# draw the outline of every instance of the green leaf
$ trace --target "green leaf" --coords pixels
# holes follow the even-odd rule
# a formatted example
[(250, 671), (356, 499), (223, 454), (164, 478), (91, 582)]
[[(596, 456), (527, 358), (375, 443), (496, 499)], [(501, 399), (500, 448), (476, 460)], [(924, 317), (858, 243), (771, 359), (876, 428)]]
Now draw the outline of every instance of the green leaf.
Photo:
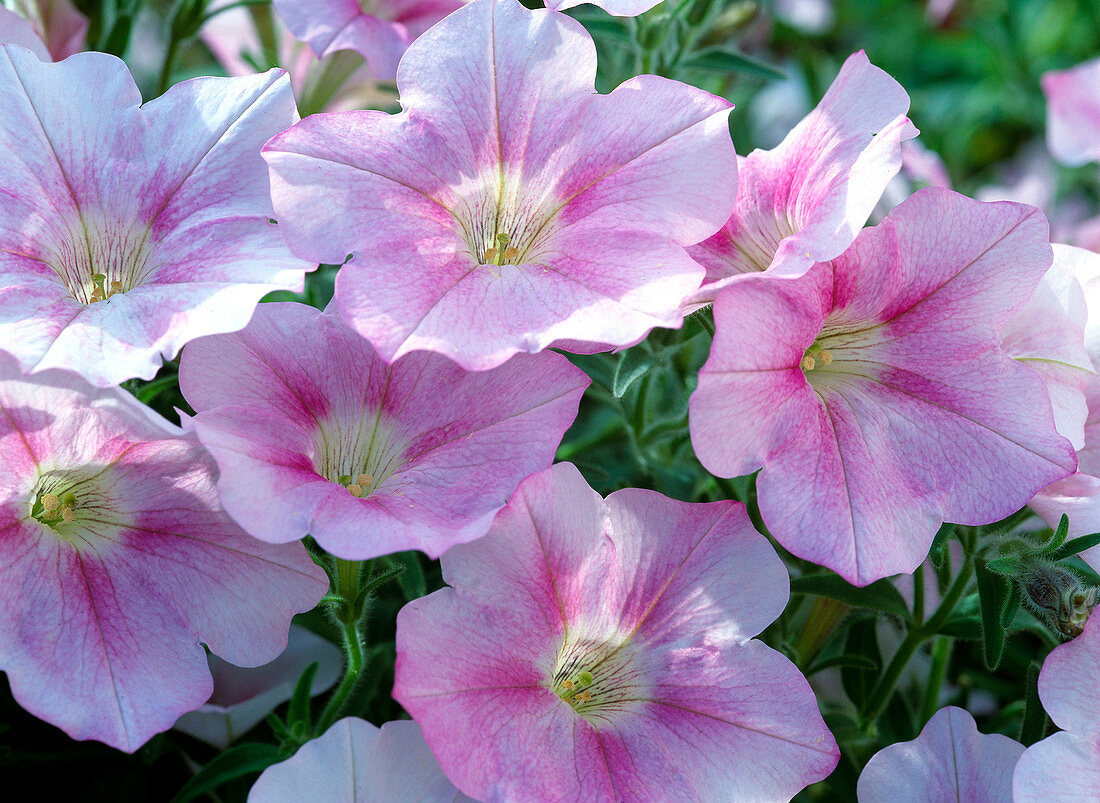
[(1065, 542), (1049, 554), (1050, 559), (1056, 561), (1063, 560), (1100, 544), (1100, 533), (1096, 533), (1078, 537)]
[(413, 551), (407, 551), (388, 556), (391, 561), (403, 567), (404, 571), (397, 578), (407, 602), (423, 596), (427, 593), (424, 572), (417, 553)]
[(878, 669), (881, 664), (881, 654), (877, 640), (876, 621), (872, 615), (851, 623), (848, 630), (844, 652), (849, 655), (864, 657), (873, 665), (874, 669), (867, 669), (856, 666), (841, 667), (842, 684), (847, 695), (857, 709), (862, 709), (871, 693), (877, 678)]
[(949, 618), (937, 632), (939, 634), (967, 640), (979, 640), (983, 637), (982, 632), (981, 607), (978, 593), (973, 593), (963, 599)]
[(946, 546), (954, 531), (954, 525), (950, 523), (944, 523), (937, 532), (930, 547), (929, 553), (935, 568), (942, 569), (944, 560), (948, 554)]
[(989, 570), (983, 560), (975, 560), (975, 572), (980, 602), (984, 662), (989, 670), (995, 670), (999, 664), (1004, 650), (1006, 631), (1000, 622), (1010, 593), (1009, 582), (1002, 576)]
[(612, 392), (616, 398), (622, 398), (633, 384), (645, 374), (654, 364), (654, 356), (644, 349), (632, 348), (621, 353), (612, 381)]
[(827, 669), (838, 667), (851, 667), (874, 671), (879, 667), (873, 660), (863, 656), (842, 654), (818, 660), (805, 670), (804, 675), (808, 677)]
[(1009, 585), (1009, 592), (1004, 602), (1000, 617), (1000, 621), (1001, 625), (1006, 631), (1011, 629), (1020, 606), (1022, 597), (1018, 583), (1012, 581)]
[(1060, 518), (1058, 526), (1050, 539), (1045, 546), (1043, 552), (1050, 553), (1054, 552), (1065, 543), (1068, 533), (1069, 524), (1067, 514), (1063, 513)]
[(726, 73), (741, 73), (753, 75), (775, 80), (781, 80), (787, 77), (784, 72), (773, 66), (743, 54), (718, 48), (709, 48), (695, 54), (682, 62), (681, 67)]
[(1007, 576), (1014, 576), (1018, 574), (1020, 569), (1020, 561), (1016, 555), (1006, 555), (991, 559), (985, 562), (986, 569), (997, 574)]
[(304, 670), (296, 685), (290, 703), (287, 716), (287, 723), (292, 731), (297, 723), (301, 723), (304, 727), (304, 732), (309, 733), (312, 729), (310, 709), (310, 701), (313, 682), (319, 667), (319, 662), (313, 662)]
[(186, 783), (172, 799), (172, 803), (186, 803), (234, 779), (253, 773), (257, 773), (284, 758), (279, 748), (273, 744), (261, 743), (244, 743), (229, 748), (214, 758)]
[(1040, 662), (1031, 662), (1028, 671), (1024, 713), (1022, 721), (1019, 741), (1026, 746), (1030, 746), (1044, 737), (1047, 726), (1047, 715), (1041, 704), (1038, 693), (1037, 683), (1041, 666)]
[(909, 611), (904, 599), (896, 588), (889, 580), (883, 579), (861, 588), (852, 586), (837, 575), (829, 573), (798, 577), (791, 580), (791, 594), (800, 593), (828, 597), (855, 606), (877, 610), (905, 618), (909, 617)]

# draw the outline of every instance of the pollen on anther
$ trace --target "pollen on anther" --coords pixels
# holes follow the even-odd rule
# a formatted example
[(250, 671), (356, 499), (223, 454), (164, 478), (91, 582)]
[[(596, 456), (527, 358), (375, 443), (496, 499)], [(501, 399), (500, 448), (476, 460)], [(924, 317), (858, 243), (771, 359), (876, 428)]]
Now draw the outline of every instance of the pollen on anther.
[(61, 518), (67, 523), (72, 523), (75, 519), (75, 514), (73, 510), (70, 506), (66, 505), (61, 508)]
[(818, 356), (824, 366), (829, 366), (833, 361), (833, 357), (828, 350), (822, 350)]
[(364, 488), (358, 484), (354, 483), (347, 486), (347, 490), (355, 497), (360, 498), (364, 495)]
[(44, 494), (41, 499), (43, 508), (46, 513), (52, 513), (60, 507), (60, 501), (57, 495), (51, 494)]
[(809, 355), (805, 355), (800, 362), (800, 368), (804, 371), (809, 371), (814, 369), (816, 365), (815, 359)]
[(364, 473), (360, 473), (356, 479), (356, 484), (365, 488), (366, 487), (370, 486), (373, 481), (373, 478), (371, 474)]
[(483, 263), (491, 263), (495, 261), (498, 252), (496, 248), (490, 248), (487, 249), (484, 253), (483, 258)]

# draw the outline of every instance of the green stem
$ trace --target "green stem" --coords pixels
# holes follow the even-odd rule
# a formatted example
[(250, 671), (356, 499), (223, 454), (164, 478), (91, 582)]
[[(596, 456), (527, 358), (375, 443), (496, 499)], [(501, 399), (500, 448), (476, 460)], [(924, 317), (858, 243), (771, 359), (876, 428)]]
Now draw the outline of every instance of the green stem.
[(205, 14), (201, 19), (200, 26), (204, 25), (211, 19), (224, 12), (237, 8), (259, 6), (269, 6), (272, 0), (237, 0), (237, 1), (218, 8)]
[(925, 600), (924, 585), (924, 570), (923, 563), (917, 567), (913, 574), (913, 622), (918, 626), (923, 625)]
[(926, 723), (933, 716), (937, 709), (940, 691), (945, 678), (948, 661), (950, 655), (951, 641), (948, 637), (941, 636), (935, 640), (932, 651), (932, 664), (929, 674), (928, 684), (925, 693), (920, 713), (920, 724)]
[(345, 704), (359, 679), (363, 665), (362, 635), (360, 631), (358, 622), (344, 622), (343, 633), (347, 664), (344, 676), (339, 686), (327, 704), (317, 724), (314, 735), (319, 737), (327, 730), (342, 712)]
[(969, 585), (974, 573), (973, 559), (968, 552), (959, 574), (953, 581), (936, 611), (923, 625), (913, 625), (902, 643), (890, 661), (872, 692), (861, 714), (861, 726), (866, 731), (875, 721), (888, 701), (902, 673), (915, 652), (926, 639), (937, 633), (940, 627), (946, 622)]
[(163, 66), (158, 84), (158, 96), (163, 94), (168, 89), (175, 61), (177, 56), (180, 40), (174, 35), (170, 34), (170, 39), (167, 49)]

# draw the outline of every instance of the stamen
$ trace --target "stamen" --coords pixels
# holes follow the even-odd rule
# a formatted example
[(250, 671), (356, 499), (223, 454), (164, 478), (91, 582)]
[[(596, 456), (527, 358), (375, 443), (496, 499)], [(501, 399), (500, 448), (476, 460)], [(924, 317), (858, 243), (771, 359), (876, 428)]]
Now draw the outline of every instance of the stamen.
[(833, 362), (833, 358), (831, 354), (828, 350), (820, 350), (818, 357), (824, 366), (829, 366)]
[(51, 514), (57, 510), (60, 506), (60, 501), (57, 495), (53, 494), (44, 494), (41, 499), (43, 510), (47, 513)]
[(67, 523), (72, 523), (75, 519), (75, 512), (71, 506), (66, 505), (61, 507), (61, 518)]
[(498, 249), (490, 247), (484, 252), (483, 259), (483, 264), (497, 264), (496, 260), (498, 253)]
[(361, 485), (352, 483), (347, 486), (348, 491), (355, 497), (360, 498), (364, 495), (364, 489)]
[(812, 371), (816, 366), (816, 360), (811, 356), (807, 354), (802, 359), (800, 362), (800, 368), (804, 371)]
[(361, 486), (366, 487), (370, 486), (373, 481), (372, 475), (365, 473), (360, 473), (356, 480), (356, 484)]

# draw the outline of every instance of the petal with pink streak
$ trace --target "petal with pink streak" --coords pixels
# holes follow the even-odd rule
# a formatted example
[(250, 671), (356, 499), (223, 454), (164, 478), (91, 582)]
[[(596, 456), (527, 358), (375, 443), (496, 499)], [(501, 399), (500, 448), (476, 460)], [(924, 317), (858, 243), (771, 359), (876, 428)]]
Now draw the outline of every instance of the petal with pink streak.
[[(308, 265), (290, 254), (272, 222), (268, 183), (258, 149), (269, 136), (297, 119), (288, 81), (280, 71), (239, 79), (202, 78), (176, 85), (163, 96), (140, 106), (141, 96), (121, 61), (102, 54), (78, 54), (61, 63), (47, 64), (11, 46), (0, 55), (0, 84), (9, 95), (0, 124), (0, 150), (10, 156), (0, 184), (4, 200), (0, 242), (4, 278), (0, 293), (0, 340), (10, 344), (25, 371), (57, 367), (80, 373), (96, 385), (107, 386), (135, 376), (149, 378), (192, 337), (243, 327), (259, 297), (274, 289), (300, 289)], [(97, 296), (93, 274), (107, 276)], [(74, 113), (73, 97), (85, 104)]]
[[(651, 799), (675, 787), (700, 797), (785, 798), (832, 771), (839, 756), (805, 680), (788, 660), (751, 638), (781, 612), (787, 596), (787, 573), (771, 548), (752, 528), (743, 506), (726, 503), (694, 504), (675, 502), (650, 491), (626, 489), (601, 500), (571, 464), (559, 464), (525, 481), (485, 538), (453, 549), (442, 558), (444, 578), (454, 586), (406, 605), (398, 615), (395, 697), (414, 715), (447, 774), (465, 793), (484, 799)], [(479, 745), (459, 736), (474, 729), (487, 735)]]
[[(292, 248), (306, 259), (345, 264), (337, 283), (338, 310), (388, 361), (414, 350), (438, 351), (474, 371), (498, 366), (515, 353), (538, 351), (554, 343), (620, 345), (636, 342), (655, 326), (677, 326), (682, 322), (679, 300), (697, 287), (703, 272), (683, 249), (717, 230), (733, 205), (737, 166), (726, 123), (729, 103), (699, 90), (654, 76), (634, 78), (605, 97), (594, 93), (595, 48), (584, 28), (562, 14), (526, 10), (513, 0), (474, 0), (417, 40), (403, 59), (397, 81), (406, 112), (393, 116), (375, 112), (310, 117), (269, 142), (264, 153), (271, 167), (274, 202)], [(504, 259), (496, 235), (507, 235), (511, 255)]]
[[(558, 354), (522, 355), (489, 372), (468, 373), (442, 356), (426, 353), (411, 354), (390, 365), (380, 360), (367, 342), (334, 315), (299, 304), (263, 304), (242, 332), (197, 341), (188, 347), (181, 362), (180, 381), (183, 392), (198, 414), (191, 424), (220, 465), (219, 491), (226, 510), (258, 538), (273, 542), (294, 541), (309, 533), (325, 548), (347, 559), (363, 559), (406, 549), (420, 549), (436, 557), (453, 544), (480, 537), (521, 479), (549, 465), (559, 441), (574, 417), (588, 378)], [(357, 478), (360, 473), (370, 474), (370, 485), (357, 497), (337, 481), (342, 476)]]
[(1013, 798), (1017, 803), (1076, 803), (1100, 798), (1100, 741), (1085, 739), (1063, 730), (1027, 748), (1016, 766), (1012, 784)]
[(386, 801), (394, 803), (449, 803), (469, 800), (447, 779), (425, 743), (419, 725), (410, 721), (391, 721), (378, 728), (361, 719), (349, 717), (337, 722), (322, 736), (307, 743), (291, 758), (266, 768), (249, 792), (248, 803), (293, 803), (320, 799), (350, 803), (367, 803), (371, 801)]
[[(1066, 476), (1076, 465), (1070, 444), (1055, 431), (1048, 395), (1036, 373), (1005, 355), (1001, 345), (1004, 324), (1031, 293), (1050, 262), (1045, 224), (1036, 210), (1016, 204), (981, 204), (948, 191), (928, 189), (897, 207), (882, 225), (865, 231), (845, 254), (799, 278), (744, 275), (724, 289), (715, 303), (716, 337), (690, 405), (692, 442), (703, 465), (724, 477), (764, 468), (757, 482), (761, 513), (771, 532), (793, 553), (828, 566), (858, 585), (917, 567), (941, 521), (975, 524), (994, 522), (1015, 510), (1046, 483)], [(829, 353), (831, 363), (801, 363), (811, 346)]]
[[(13, 472), (0, 489), (0, 520), (4, 594), (0, 602), (0, 654), (15, 697), (24, 708), (80, 739), (94, 738), (130, 752), (210, 696), (211, 682), (202, 642), (220, 656), (243, 666), (268, 662), (285, 648), (290, 617), (315, 605), (328, 583), (300, 546), (273, 546), (251, 539), (226, 516), (216, 501), (212, 462), (193, 438), (184, 437), (124, 392), (97, 391), (69, 373), (45, 372), (26, 379), (6, 355), (0, 362), (0, 405), (7, 426), (0, 430), (2, 461)], [(52, 489), (71, 488), (77, 499), (74, 522), (48, 524), (35, 513), (38, 498)]]
[(814, 263), (835, 258), (850, 245), (866, 221), (890, 179), (899, 171), (902, 159), (901, 143), (918, 133), (905, 116), (910, 101), (903, 88), (886, 73), (870, 64), (861, 50), (849, 57), (819, 105), (772, 151), (754, 151), (742, 161), (735, 212), (717, 234), (689, 250), (692, 256), (706, 266), (707, 275), (702, 288), (690, 299), (689, 308), (709, 303), (734, 276), (748, 272), (781, 269), (791, 275), (801, 275)]
[(906, 800), (935, 800), (984, 801), (988, 803), (1012, 803), (1012, 772), (1025, 749), (1023, 745), (1001, 734), (980, 734), (970, 713), (960, 708), (949, 706), (942, 709), (931, 718), (915, 740), (888, 746), (875, 754), (863, 769), (858, 782), (857, 795), (860, 803)]
[(1046, 72), (1042, 78), (1042, 87), (1047, 99), (1047, 146), (1056, 160), (1067, 165), (1076, 166), (1100, 159), (1100, 59), (1093, 59), (1067, 70)]

